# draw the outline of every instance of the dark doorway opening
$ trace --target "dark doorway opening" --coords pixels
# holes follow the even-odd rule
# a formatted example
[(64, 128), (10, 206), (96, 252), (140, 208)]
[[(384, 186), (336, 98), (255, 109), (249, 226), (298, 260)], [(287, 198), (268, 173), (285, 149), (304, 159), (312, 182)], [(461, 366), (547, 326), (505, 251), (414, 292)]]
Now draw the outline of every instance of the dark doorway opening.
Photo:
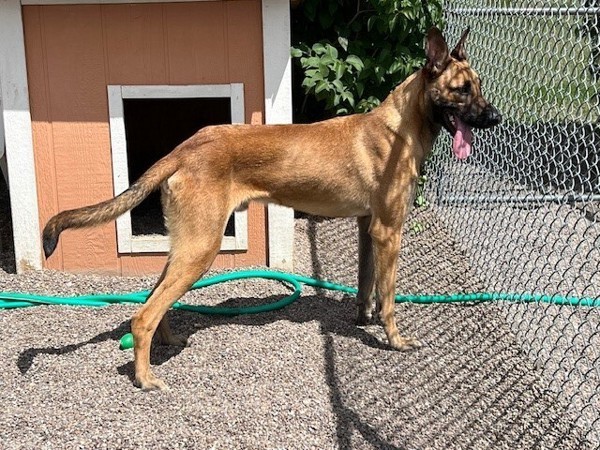
[[(154, 163), (205, 126), (231, 123), (231, 98), (161, 98), (159, 99), (123, 99), (125, 129), (127, 144), (128, 177), (131, 183), (136, 180)], [(133, 236), (157, 234), (166, 235), (166, 233), (160, 200), (160, 192), (155, 192), (131, 212)], [(234, 222), (230, 217), (226, 230), (225, 235), (235, 235)]]

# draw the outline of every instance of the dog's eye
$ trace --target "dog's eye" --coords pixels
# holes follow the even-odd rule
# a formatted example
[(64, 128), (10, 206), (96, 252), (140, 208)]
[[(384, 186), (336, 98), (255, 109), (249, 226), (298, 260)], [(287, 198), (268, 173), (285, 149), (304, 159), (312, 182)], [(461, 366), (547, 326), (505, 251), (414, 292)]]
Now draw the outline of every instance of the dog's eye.
[(460, 93), (466, 95), (471, 93), (471, 85), (470, 81), (467, 81), (461, 86), (457, 88)]
[(451, 90), (459, 94), (463, 95), (467, 95), (471, 93), (471, 88), (472, 86), (470, 81), (467, 81), (462, 85), (451, 88)]

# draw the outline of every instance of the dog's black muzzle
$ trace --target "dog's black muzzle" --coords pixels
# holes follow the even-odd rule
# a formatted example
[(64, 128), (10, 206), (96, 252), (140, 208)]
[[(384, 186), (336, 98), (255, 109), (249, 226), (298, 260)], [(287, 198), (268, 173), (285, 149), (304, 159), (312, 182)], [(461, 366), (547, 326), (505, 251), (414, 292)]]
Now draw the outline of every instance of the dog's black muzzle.
[(501, 123), (502, 117), (500, 113), (493, 105), (489, 104), (483, 108), (479, 114), (468, 113), (462, 117), (465, 123), (475, 128), (485, 129), (486, 128), (490, 128)]

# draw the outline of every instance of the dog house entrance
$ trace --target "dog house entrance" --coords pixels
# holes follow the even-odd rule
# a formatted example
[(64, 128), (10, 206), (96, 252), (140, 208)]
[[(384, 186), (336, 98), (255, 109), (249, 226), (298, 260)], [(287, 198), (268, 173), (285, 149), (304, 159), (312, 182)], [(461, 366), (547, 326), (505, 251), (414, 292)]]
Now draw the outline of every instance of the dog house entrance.
[[(123, 100), (125, 128), (127, 147), (128, 175), (130, 182), (138, 179), (150, 166), (200, 129), (209, 125), (231, 123), (230, 98), (182, 98), (180, 99), (127, 99)], [(160, 200), (160, 191), (155, 191), (137, 207), (131, 210), (132, 236), (160, 234), (166, 235)], [(230, 218), (225, 232), (226, 236), (235, 236), (234, 219)]]
[[(243, 122), (243, 85), (187, 86), (109, 86), (109, 101), (111, 113), (111, 133), (115, 194), (120, 193), (136, 180), (154, 163), (203, 127), (211, 125)], [(168, 237), (164, 222), (159, 192), (154, 192), (144, 202), (116, 222), (120, 253), (168, 251)], [(231, 217), (226, 227), (222, 250), (242, 250), (247, 248), (247, 223), (246, 212), (236, 212)]]

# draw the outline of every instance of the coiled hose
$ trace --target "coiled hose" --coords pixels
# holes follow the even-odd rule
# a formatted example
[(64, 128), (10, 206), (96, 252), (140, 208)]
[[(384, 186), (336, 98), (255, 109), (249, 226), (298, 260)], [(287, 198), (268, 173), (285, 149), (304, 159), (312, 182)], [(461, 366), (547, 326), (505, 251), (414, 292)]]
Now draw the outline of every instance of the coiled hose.
[[(280, 309), (291, 304), (300, 297), (303, 284), (317, 288), (338, 291), (354, 295), (359, 291), (355, 288), (335, 283), (289, 273), (265, 270), (243, 270), (214, 276), (197, 281), (190, 289), (193, 290), (230, 281), (251, 278), (259, 278), (279, 281), (290, 285), (294, 289), (293, 293), (275, 302), (261, 305), (245, 307), (227, 307), (196, 305), (191, 305), (180, 302), (175, 302), (172, 308), (204, 314), (233, 316), (238, 315), (263, 313)], [(504, 301), (530, 303), (544, 303), (567, 306), (600, 307), (600, 299), (572, 297), (567, 297), (556, 295), (522, 293), (484, 293), (436, 294), (399, 294), (395, 296), (396, 303), (408, 303), (425, 304)], [(57, 305), (101, 307), (113, 304), (135, 303), (140, 304), (145, 302), (150, 292), (146, 290), (127, 294), (96, 294), (64, 297), (56, 296), (47, 296), (19, 293), (0, 293), (0, 309), (20, 308), (41, 305)], [(130, 333), (121, 338), (121, 348), (131, 348), (134, 343)]]

